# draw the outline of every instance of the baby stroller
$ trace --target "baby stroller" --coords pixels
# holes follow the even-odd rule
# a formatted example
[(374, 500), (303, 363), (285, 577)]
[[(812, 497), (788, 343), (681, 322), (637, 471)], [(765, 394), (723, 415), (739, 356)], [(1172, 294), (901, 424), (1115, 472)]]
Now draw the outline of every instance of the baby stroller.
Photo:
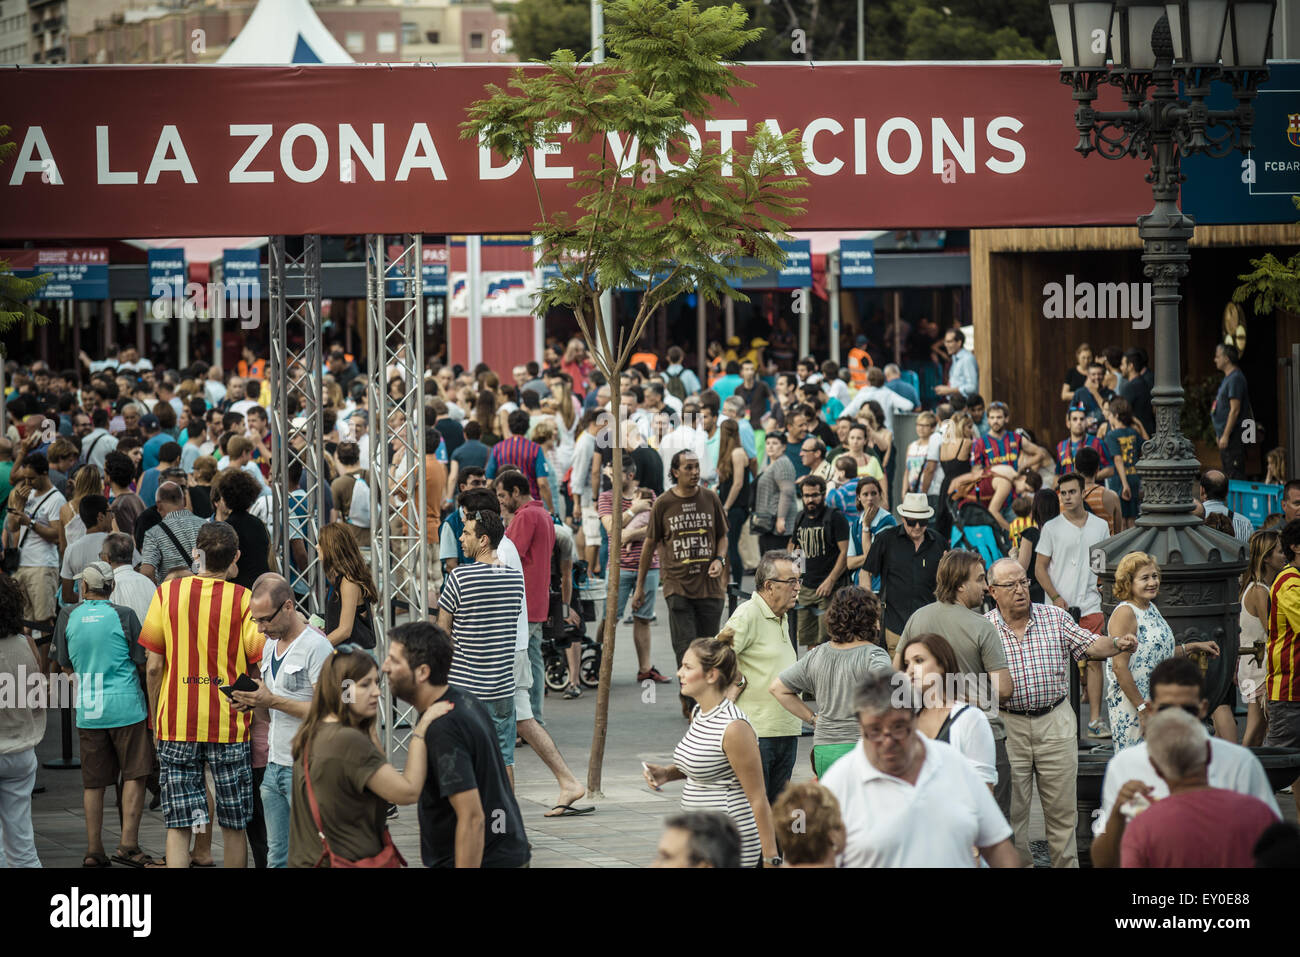
[(994, 562), (1010, 554), (1011, 544), (1009, 535), (996, 521), (989, 510), (977, 502), (969, 501), (959, 502), (948, 499), (944, 504), (945, 513), (941, 518), (941, 523), (950, 527), (950, 545), (954, 548), (961, 548), (978, 553), (983, 559), (986, 569), (991, 567)]
[(573, 566), (573, 580), (572, 595), (578, 597), (575, 605), (580, 611), (582, 620), (580, 625), (572, 625), (563, 618), (558, 563), (553, 561), (553, 571), (551, 595), (551, 614), (543, 625), (541, 647), (546, 688), (550, 691), (563, 692), (571, 683), (566, 650), (576, 641), (581, 643), (580, 672), (578, 678), (581, 686), (591, 689), (598, 687), (602, 653), (601, 646), (587, 635), (587, 622), (597, 621), (596, 598), (602, 586), (589, 587), (586, 562), (578, 559)]

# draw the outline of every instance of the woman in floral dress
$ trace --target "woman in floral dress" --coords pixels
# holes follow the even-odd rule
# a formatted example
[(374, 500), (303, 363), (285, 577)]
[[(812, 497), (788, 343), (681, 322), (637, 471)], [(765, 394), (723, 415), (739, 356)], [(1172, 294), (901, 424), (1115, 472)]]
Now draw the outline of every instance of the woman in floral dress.
[(1146, 553), (1136, 552), (1124, 556), (1116, 570), (1114, 594), (1120, 601), (1110, 618), (1107, 632), (1112, 636), (1137, 634), (1139, 644), (1132, 652), (1123, 652), (1107, 660), (1105, 666), (1105, 686), (1115, 751), (1138, 744), (1142, 739), (1141, 715), (1150, 699), (1150, 674), (1157, 664), (1170, 657), (1203, 651), (1217, 657), (1220, 648), (1213, 641), (1176, 643), (1172, 630), (1154, 603), (1160, 587), (1160, 570), (1154, 558)]

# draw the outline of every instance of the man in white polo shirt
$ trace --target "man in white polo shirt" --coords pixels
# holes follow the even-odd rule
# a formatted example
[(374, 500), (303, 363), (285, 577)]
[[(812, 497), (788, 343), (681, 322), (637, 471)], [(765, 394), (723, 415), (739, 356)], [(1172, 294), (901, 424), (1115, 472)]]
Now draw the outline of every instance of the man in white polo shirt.
[[(1102, 789), (1102, 808), (1095, 821), (1091, 857), (1094, 867), (1119, 867), (1122, 836), (1129, 820), (1123, 809), (1138, 795), (1138, 803), (1160, 801), (1169, 795), (1169, 785), (1157, 773), (1149, 758), (1147, 743), (1143, 741), (1122, 750), (1108, 761)], [(1204, 679), (1196, 663), (1184, 656), (1165, 659), (1153, 669), (1150, 679), (1151, 700), (1143, 704), (1139, 714), (1144, 730), (1149, 716), (1169, 708), (1183, 708), (1203, 722), (1210, 707), (1204, 696)], [(1252, 796), (1263, 802), (1280, 818), (1280, 811), (1263, 766), (1251, 750), (1216, 736), (1209, 738), (1210, 756), (1207, 768), (1209, 786)]]
[(930, 740), (917, 732), (916, 719), (919, 703), (905, 674), (870, 674), (855, 694), (855, 708), (862, 734), (860, 744), (833, 765), (820, 781), (838, 799), (847, 836), (842, 865), (846, 867), (975, 867), (974, 846), (991, 867), (1020, 867), (1020, 860), (1011, 839), (1012, 831), (990, 792), (961, 753), (944, 742)]

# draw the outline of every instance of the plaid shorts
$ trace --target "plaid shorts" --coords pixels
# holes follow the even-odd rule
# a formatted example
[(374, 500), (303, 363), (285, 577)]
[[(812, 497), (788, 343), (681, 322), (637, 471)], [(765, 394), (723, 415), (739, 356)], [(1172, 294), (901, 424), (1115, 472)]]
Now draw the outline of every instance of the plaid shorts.
[(205, 763), (211, 770), (215, 785), (217, 822), (222, 828), (245, 830), (253, 815), (254, 797), (250, 742), (224, 743), (161, 741), (158, 746), (162, 808), (166, 828), (186, 828), (199, 832), (210, 824), (204, 776)]

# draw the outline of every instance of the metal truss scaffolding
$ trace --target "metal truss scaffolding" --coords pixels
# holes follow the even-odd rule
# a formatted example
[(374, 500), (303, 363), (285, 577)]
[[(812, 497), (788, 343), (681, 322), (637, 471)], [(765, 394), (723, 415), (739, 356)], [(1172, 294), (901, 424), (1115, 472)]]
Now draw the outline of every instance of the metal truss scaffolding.
[[(425, 451), (423, 297), (421, 278), (421, 237), (417, 234), (391, 237), (371, 234), (366, 237), (367, 279), (367, 355), (371, 490), (372, 564), (380, 594), (380, 607), (376, 609), (377, 654), (381, 661), (387, 655), (388, 639), (400, 616), (406, 620), (424, 620), (428, 603), (428, 566)], [(382, 734), (389, 759), (403, 765), (414, 717), (410, 708), (392, 699), (391, 688), (384, 686)], [(402, 398), (394, 399), (389, 395), (388, 381), (399, 376), (406, 386)]]
[[(324, 461), (322, 333), (320, 320), (321, 288), (321, 239), (319, 235), (300, 237), (272, 236), (269, 240), (270, 363), (267, 383), (273, 392), (268, 408), (272, 438), (273, 546), (286, 578), (306, 580), (308, 588), (306, 603), (310, 613), (324, 615), (327, 583), (317, 550), (318, 531), (326, 521), (325, 486), (329, 475)], [(290, 472), (296, 462), (302, 464), (301, 482), (290, 482)], [(298, 563), (294, 565), (293, 542), (300, 541)]]

